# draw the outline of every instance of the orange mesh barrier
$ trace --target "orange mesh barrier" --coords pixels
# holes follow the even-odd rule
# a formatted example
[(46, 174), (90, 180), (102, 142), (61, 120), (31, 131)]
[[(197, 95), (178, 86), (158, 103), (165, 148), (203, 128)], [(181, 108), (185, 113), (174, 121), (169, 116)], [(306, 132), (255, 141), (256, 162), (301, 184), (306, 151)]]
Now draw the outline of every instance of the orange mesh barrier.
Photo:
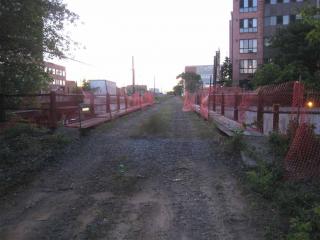
[(304, 179), (318, 177), (320, 176), (320, 142), (319, 138), (315, 133), (315, 127), (314, 123), (318, 123), (319, 119), (312, 119), (319, 117), (316, 111), (320, 106), (320, 97), (319, 93), (311, 92), (306, 91), (302, 83), (297, 82), (294, 84), (291, 120), (298, 128), (293, 130), (295, 131), (291, 146), (285, 160), (285, 166), (288, 179)]

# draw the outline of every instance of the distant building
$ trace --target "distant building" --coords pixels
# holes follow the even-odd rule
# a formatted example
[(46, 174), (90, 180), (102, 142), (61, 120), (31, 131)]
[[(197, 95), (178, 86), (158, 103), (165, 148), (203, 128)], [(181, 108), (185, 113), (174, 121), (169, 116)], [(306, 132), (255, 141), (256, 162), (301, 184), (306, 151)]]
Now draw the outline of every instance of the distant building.
[(233, 0), (233, 10), (231, 14), (230, 27), (230, 57), (233, 67), (233, 71), (232, 78), (235, 86), (246, 86), (250, 81), (258, 66), (271, 61), (274, 54), (273, 49), (270, 48), (270, 40), (276, 31), (301, 18), (300, 12), (306, 2), (307, 3), (313, 5), (319, 4), (319, 0), (242, 0)]
[[(135, 85), (134, 90), (135, 88), (135, 92), (137, 92), (141, 94), (145, 94), (143, 93), (147, 92), (147, 86), (145, 85)], [(133, 91), (133, 85), (129, 85), (126, 87), (127, 93), (128, 95), (132, 95)]]
[(104, 95), (108, 94), (107, 93), (111, 95), (116, 95), (117, 93), (117, 86), (115, 82), (103, 79), (98, 79), (100, 80), (89, 80), (89, 84), (91, 89), (93, 90), (95, 94), (100, 95), (98, 94)]
[(185, 68), (185, 72), (194, 73), (199, 74), (201, 77), (202, 83), (203, 81), (204, 86), (209, 86), (210, 82), (210, 76), (212, 80), (213, 78), (213, 65), (197, 65), (193, 66), (186, 66)]
[(64, 92), (65, 94), (69, 94), (76, 93), (77, 89), (77, 82), (75, 81), (68, 81), (68, 79), (65, 83)]
[(46, 72), (53, 78), (53, 82), (49, 85), (49, 89), (52, 91), (59, 91), (63, 92), (65, 91), (66, 79), (66, 68), (63, 66), (59, 65), (49, 62), (45, 62), (45, 72)]

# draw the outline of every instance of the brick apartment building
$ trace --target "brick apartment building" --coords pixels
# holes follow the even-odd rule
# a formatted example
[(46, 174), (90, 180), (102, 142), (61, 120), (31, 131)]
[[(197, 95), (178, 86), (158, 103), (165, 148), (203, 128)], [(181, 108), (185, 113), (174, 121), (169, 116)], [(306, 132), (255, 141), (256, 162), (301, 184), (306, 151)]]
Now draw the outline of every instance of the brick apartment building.
[(66, 83), (66, 68), (63, 66), (48, 62), (45, 62), (45, 71), (50, 74), (50, 75), (53, 79), (53, 81), (50, 85), (50, 90), (55, 91), (64, 91)]
[(70, 81), (66, 80), (66, 68), (63, 66), (56, 64), (48, 62), (45, 62), (45, 71), (50, 74), (50, 75), (53, 79), (53, 81), (49, 86), (49, 90), (67, 94), (70, 94), (75, 92), (77, 88), (77, 82), (75, 81)]
[(233, 0), (233, 10), (231, 14), (230, 27), (230, 56), (233, 66), (233, 83), (237, 86), (246, 86), (252, 78), (253, 73), (255, 72), (258, 66), (264, 63), (269, 62), (272, 57), (272, 51), (270, 48), (270, 39), (275, 33), (279, 27), (283, 27), (294, 21), (302, 17), (299, 14), (302, 7), (307, 3), (316, 5), (317, 3), (319, 6), (319, 0), (237, 0)]

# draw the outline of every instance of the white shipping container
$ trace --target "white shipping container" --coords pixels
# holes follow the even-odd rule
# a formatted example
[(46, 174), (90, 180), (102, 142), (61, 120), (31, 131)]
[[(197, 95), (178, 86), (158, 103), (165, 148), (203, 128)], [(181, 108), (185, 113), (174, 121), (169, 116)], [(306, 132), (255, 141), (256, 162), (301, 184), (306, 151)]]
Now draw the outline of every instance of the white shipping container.
[(89, 80), (89, 83), (91, 88), (94, 92), (94, 94), (99, 95), (105, 95), (108, 93), (111, 95), (116, 95), (117, 91), (117, 87), (115, 82), (110, 81), (106, 80)]

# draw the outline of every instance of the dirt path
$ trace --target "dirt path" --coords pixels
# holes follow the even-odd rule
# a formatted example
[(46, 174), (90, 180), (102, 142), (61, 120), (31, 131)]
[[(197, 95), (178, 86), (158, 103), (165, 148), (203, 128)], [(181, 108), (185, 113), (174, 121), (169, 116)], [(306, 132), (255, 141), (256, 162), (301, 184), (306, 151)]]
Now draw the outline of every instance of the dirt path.
[[(225, 166), (224, 161), (227, 157), (220, 150), (218, 134), (208, 128), (207, 124), (192, 113), (183, 113), (181, 100), (173, 98), (161, 104), (153, 107), (144, 112), (139, 112), (96, 129), (69, 149), (69, 154), (63, 158), (61, 166), (46, 170), (28, 187), (1, 201), (0, 214), (0, 239), (14, 240), (19, 239), (69, 239), (152, 240), (160, 239), (177, 240), (194, 240), (211, 239), (226, 240), (231, 239), (256, 240), (263, 239), (261, 230), (256, 227), (250, 213), (246, 199), (242, 194), (238, 183), (230, 170)], [(158, 113), (164, 113), (164, 130), (159, 136), (139, 135), (140, 122)]]

